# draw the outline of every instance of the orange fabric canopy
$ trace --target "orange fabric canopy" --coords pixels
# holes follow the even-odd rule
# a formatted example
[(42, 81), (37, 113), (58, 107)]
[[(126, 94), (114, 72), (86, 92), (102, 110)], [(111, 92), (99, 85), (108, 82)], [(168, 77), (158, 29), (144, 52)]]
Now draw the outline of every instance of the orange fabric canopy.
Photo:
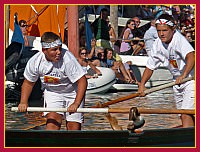
[(14, 4), (16, 5), (10, 5), (10, 27), (13, 31), (14, 29), (14, 15), (16, 11), (18, 14), (18, 21), (22, 19), (27, 21), (27, 25), (31, 25), (28, 29), (28, 35), (33, 36), (41, 37), (44, 32), (50, 31), (55, 33), (61, 36), (62, 40), (64, 40), (64, 27), (66, 15), (66, 5), (18, 5)]

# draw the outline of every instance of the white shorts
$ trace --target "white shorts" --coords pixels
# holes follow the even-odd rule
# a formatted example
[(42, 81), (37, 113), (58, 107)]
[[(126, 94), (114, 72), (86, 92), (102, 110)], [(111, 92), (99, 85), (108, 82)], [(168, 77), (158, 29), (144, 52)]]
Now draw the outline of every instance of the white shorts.
[[(45, 90), (44, 93), (44, 107), (49, 108), (67, 108), (74, 102), (76, 95), (76, 93), (75, 92), (70, 94), (69, 93), (63, 94), (56, 93), (49, 91)], [(64, 119), (70, 122), (74, 122), (83, 123), (83, 113), (76, 113), (70, 114), (67, 112), (58, 112), (56, 113), (62, 114)], [(79, 108), (83, 108), (84, 104), (84, 101), (82, 101), (79, 107)], [(50, 112), (44, 112), (44, 115), (48, 114)]]
[(194, 109), (195, 107), (195, 97), (194, 99), (195, 93), (195, 82), (196, 81), (192, 80), (190, 81), (189, 81), (180, 85), (181, 86), (177, 85), (173, 86), (175, 101), (176, 101), (176, 105), (177, 109)]

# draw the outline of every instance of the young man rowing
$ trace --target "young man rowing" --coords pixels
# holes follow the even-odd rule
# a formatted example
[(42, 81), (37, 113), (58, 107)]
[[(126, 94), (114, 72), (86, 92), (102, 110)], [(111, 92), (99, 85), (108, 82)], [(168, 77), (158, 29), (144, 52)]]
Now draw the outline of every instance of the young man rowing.
[(41, 80), (44, 91), (44, 106), (48, 108), (68, 108), (69, 112), (65, 113), (55, 112), (43, 113), (47, 116), (46, 130), (58, 130), (61, 128), (62, 118), (66, 119), (66, 128), (69, 130), (81, 130), (81, 124), (83, 121), (83, 113), (74, 113), (78, 108), (82, 108), (84, 105), (84, 99), (85, 93), (87, 86), (87, 81), (83, 70), (81, 66), (73, 55), (66, 49), (62, 48), (62, 43), (60, 37), (52, 32), (45, 32), (41, 38), (42, 52), (39, 52), (32, 57), (28, 62), (25, 69), (24, 74), (25, 79), (22, 86), (21, 99), (18, 108), (20, 112), (26, 112), (28, 105), (28, 99), (34, 85), (38, 78), (42, 79)]
[[(141, 82), (139, 86), (138, 92), (144, 97), (145, 84), (150, 78), (154, 70), (158, 68), (160, 65), (164, 65), (170, 70), (177, 85), (173, 86), (174, 93), (177, 109), (194, 109), (194, 94), (195, 84), (194, 80), (189, 81), (182, 84), (182, 80), (187, 77), (194, 76), (194, 66), (195, 62), (194, 49), (189, 43), (176, 29), (175, 21), (173, 17), (167, 14), (161, 14), (156, 21), (156, 27), (158, 34), (159, 38), (156, 39), (153, 45), (149, 59), (147, 63), (146, 68), (143, 74)], [(187, 127), (194, 126), (194, 119), (193, 115), (181, 114), (181, 118), (183, 127)]]

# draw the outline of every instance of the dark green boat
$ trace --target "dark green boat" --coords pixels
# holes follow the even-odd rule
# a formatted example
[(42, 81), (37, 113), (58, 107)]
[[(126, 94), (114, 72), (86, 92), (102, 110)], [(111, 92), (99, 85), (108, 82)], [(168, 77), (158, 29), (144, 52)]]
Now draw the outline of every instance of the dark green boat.
[(71, 131), (61, 130), (57, 131), (35, 130), (5, 130), (5, 147), (195, 147), (195, 127), (189, 128), (181, 128), (159, 129), (145, 130), (140, 133), (133, 133), (127, 130), (121, 131), (104, 130), (100, 131)]

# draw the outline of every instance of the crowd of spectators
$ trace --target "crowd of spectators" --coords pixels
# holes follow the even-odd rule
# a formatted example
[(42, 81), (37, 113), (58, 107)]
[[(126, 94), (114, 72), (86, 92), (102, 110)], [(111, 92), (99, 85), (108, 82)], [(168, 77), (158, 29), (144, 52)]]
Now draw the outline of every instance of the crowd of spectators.
[[(191, 39), (193, 40), (190, 40), (193, 44), (194, 47), (195, 35), (195, 6), (193, 5), (119, 5), (118, 8), (118, 16), (121, 17), (130, 18), (137, 17), (141, 20), (147, 20), (151, 21), (151, 20), (156, 18), (160, 15), (166, 13), (173, 15), (173, 16), (177, 22), (177, 30), (179, 30), (183, 35), (187, 35), (187, 33), (191, 33)], [(104, 8), (108, 9), (108, 13), (110, 14), (110, 6), (108, 5), (97, 5), (99, 6), (89, 7), (90, 13), (93, 14), (99, 15), (102, 8)], [(83, 23), (79, 23), (82, 30), (80, 30), (81, 44), (80, 43), (81, 47), (84, 43), (81, 43), (85, 40), (85, 36), (82, 31), (85, 31), (83, 30), (84, 28)], [(117, 34), (120, 35), (122, 31), (123, 30), (119, 27), (118, 31), (114, 31), (119, 33)], [(144, 29), (147, 30), (147, 29), (148, 28)]]
[[(157, 32), (154, 26), (155, 19), (159, 17), (162, 14), (167, 14), (172, 15), (176, 21), (176, 27), (179, 32), (183, 34), (195, 49), (195, 6), (191, 5), (142, 5), (118, 6), (119, 10), (118, 14), (121, 17), (129, 18), (123, 30), (116, 31), (111, 25), (110, 21), (108, 17), (110, 14), (110, 8), (108, 5), (104, 6), (100, 6), (90, 7), (90, 12), (100, 16), (95, 19), (90, 25), (93, 33), (93, 38), (91, 41), (91, 50), (87, 50), (87, 56), (95, 66), (109, 65), (108, 60), (110, 61), (106, 55), (109, 53), (104, 50), (111, 50), (112, 54), (112, 60), (119, 64), (116, 71), (121, 71), (122, 74), (126, 81), (131, 82), (134, 80), (134, 76), (128, 78), (128, 72), (122, 72), (128, 69), (123, 65), (128, 63), (123, 63), (118, 54), (123, 54), (123, 53), (131, 55), (149, 55), (151, 46), (147, 46), (146, 39), (150, 39), (152, 34), (152, 38), (157, 38)], [(85, 26), (83, 21), (82, 23), (81, 21), (79, 30), (80, 34), (80, 47), (87, 47), (86, 40)], [(141, 27), (139, 26), (142, 20), (148, 20), (150, 21), (148, 26), (145, 25)], [(132, 16), (130, 13), (127, 16), (127, 8), (133, 12)], [(127, 46), (127, 50), (124, 50), (123, 44), (127, 44), (131, 44)], [(116, 35), (110, 34), (114, 32), (118, 32), (119, 37), (116, 37)], [(125, 11), (120, 11), (122, 7)], [(97, 51), (99, 50), (103, 51), (100, 53)], [(152, 40), (149, 44), (153, 44)], [(98, 59), (100, 62), (96, 62)], [(107, 61), (103, 63), (102, 61)], [(118, 46), (118, 50), (116, 49)], [(129, 67), (129, 65), (126, 66)]]

